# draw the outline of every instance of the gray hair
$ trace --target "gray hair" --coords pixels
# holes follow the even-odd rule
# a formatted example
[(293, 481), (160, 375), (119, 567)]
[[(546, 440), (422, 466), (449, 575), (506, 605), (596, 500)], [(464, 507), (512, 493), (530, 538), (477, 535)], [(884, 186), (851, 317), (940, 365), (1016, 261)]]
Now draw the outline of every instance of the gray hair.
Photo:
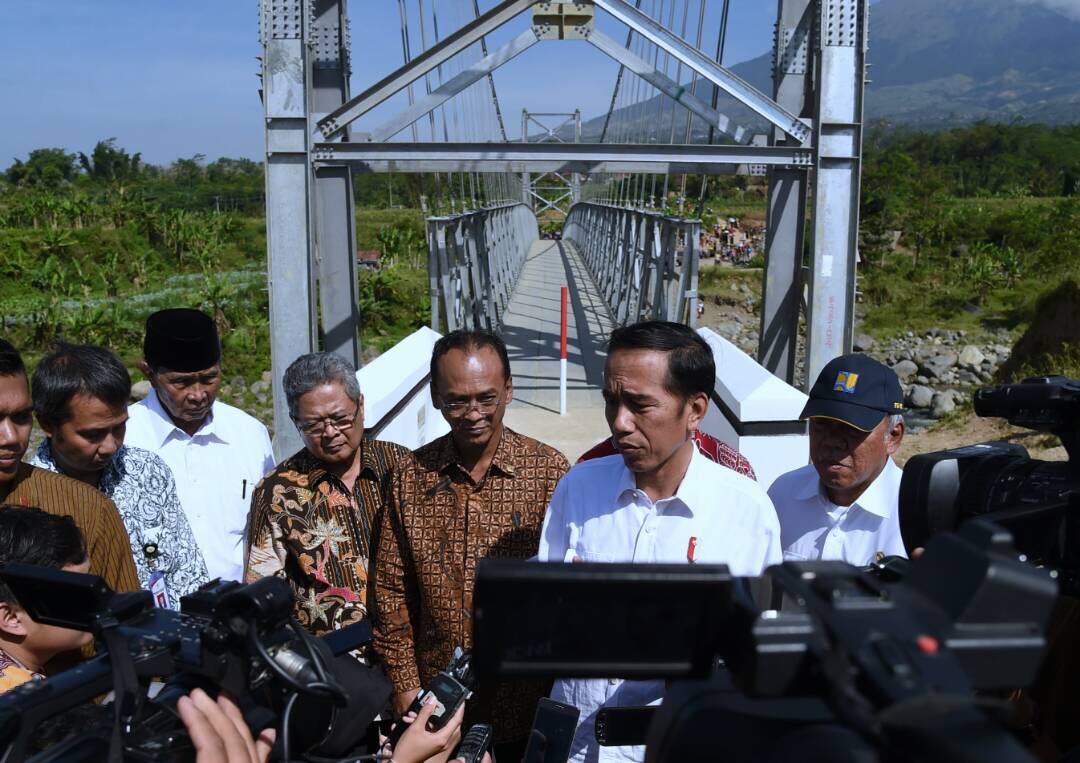
[(888, 442), (892, 431), (898, 424), (904, 420), (903, 414), (893, 414), (888, 416), (888, 422), (884, 437), (885, 442)]
[(329, 352), (318, 352), (304, 355), (296, 359), (287, 369), (283, 378), (283, 385), (290, 415), (295, 420), (297, 413), (297, 404), (300, 397), (315, 388), (325, 384), (340, 383), (348, 396), (355, 404), (360, 402), (362, 395), (356, 376), (356, 370), (352, 364), (337, 354)]

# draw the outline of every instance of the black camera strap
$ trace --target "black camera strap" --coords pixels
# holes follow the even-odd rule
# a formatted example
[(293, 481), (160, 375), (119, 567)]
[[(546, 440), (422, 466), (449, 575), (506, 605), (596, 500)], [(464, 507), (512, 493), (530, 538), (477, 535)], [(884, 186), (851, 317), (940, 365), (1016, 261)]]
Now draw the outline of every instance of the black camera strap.
[(123, 763), (124, 739), (131, 734), (140, 715), (144, 699), (129, 645), (129, 638), (119, 631), (119, 623), (114, 617), (110, 616), (99, 621), (101, 625), (99, 634), (106, 647), (109, 657), (113, 676), (114, 698), (114, 708), (113, 723), (108, 759), (109, 763)]

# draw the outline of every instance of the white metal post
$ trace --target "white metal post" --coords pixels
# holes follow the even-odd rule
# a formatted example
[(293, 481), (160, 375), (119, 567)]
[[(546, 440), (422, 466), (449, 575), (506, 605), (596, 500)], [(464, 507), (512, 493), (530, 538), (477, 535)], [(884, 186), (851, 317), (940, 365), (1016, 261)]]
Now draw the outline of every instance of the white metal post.
[(852, 339), (861, 164), (863, 97), (868, 18), (868, 0), (819, 0), (817, 17), (816, 74), (815, 166), (814, 174), (811, 281), (808, 310), (806, 381), (808, 387), (813, 383), (821, 369), (833, 358), (850, 351)]

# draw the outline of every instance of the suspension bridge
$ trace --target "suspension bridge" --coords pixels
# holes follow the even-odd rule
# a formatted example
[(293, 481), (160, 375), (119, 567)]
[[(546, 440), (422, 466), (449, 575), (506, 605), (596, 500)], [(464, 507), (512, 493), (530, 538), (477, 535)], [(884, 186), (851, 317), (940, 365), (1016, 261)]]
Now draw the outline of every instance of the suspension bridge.
[[(267, 222), (273, 374), (275, 381), (295, 356), (317, 349), (336, 351), (356, 363), (360, 358), (352, 178), (355, 173), (419, 173), (435, 191), (426, 201), (432, 332), (479, 327), (501, 332), (512, 354), (516, 399), (507, 414), (511, 427), (556, 444), (572, 457), (607, 434), (599, 391), (604, 342), (612, 327), (651, 317), (695, 324), (701, 240), (700, 202), (709, 178), (732, 173), (767, 175), (769, 188), (762, 316), (758, 358), (746, 358), (714, 335), (708, 337), (721, 361), (713, 427), (729, 440), (754, 436), (802, 437), (792, 403), (775, 403), (794, 382), (800, 321), (805, 320), (806, 373), (811, 379), (828, 360), (850, 349), (857, 238), (863, 90), (868, 18), (868, 0), (777, 0), (772, 93), (760, 92), (723, 64), (731, 0), (586, 0), (575, 2), (428, 0), (397, 0), (402, 64), (355, 95), (350, 92), (350, 32), (346, 0), (261, 0), (262, 88), (266, 130)], [(583, 141), (581, 113), (573, 101), (559, 114), (523, 112), (518, 139), (509, 136), (493, 73), (537, 45), (563, 45), (580, 40), (619, 64), (600, 135)], [(423, 431), (422, 371), (414, 368), (365, 422), (376, 432), (416, 414), (417, 432)], [(558, 415), (560, 289), (569, 289), (567, 417)], [(538, 216), (563, 220), (561, 240), (540, 239)], [(275, 446), (282, 454), (297, 445), (291, 427), (277, 425)], [(704, 176), (699, 199), (687, 198), (687, 175)], [(283, 423), (288, 415), (280, 390), (275, 387), (275, 420)]]

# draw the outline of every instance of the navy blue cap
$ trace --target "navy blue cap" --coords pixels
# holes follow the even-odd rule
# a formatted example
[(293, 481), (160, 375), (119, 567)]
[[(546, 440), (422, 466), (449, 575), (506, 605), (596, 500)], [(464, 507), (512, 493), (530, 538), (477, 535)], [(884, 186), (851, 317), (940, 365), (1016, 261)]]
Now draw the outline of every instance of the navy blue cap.
[(841, 356), (831, 361), (823, 368), (809, 393), (809, 399), (799, 418), (827, 418), (837, 420), (862, 431), (871, 431), (879, 424), (884, 416), (904, 413), (903, 392), (897, 376), (893, 370), (865, 355), (856, 353)]

